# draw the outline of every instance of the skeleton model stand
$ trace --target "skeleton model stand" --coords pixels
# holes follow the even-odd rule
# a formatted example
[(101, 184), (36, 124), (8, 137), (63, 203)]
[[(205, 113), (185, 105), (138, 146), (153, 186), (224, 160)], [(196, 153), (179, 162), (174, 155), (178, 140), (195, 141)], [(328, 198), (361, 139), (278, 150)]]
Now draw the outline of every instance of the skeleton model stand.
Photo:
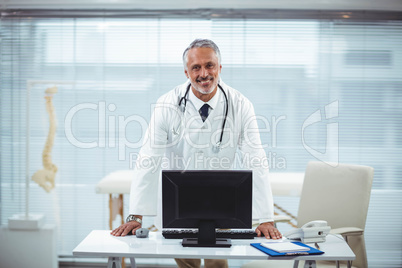
[(46, 109), (49, 115), (49, 130), (45, 146), (43, 151), (42, 156), (43, 169), (39, 170), (32, 176), (32, 180), (39, 184), (46, 192), (50, 192), (55, 186), (55, 177), (57, 170), (57, 166), (52, 163), (51, 154), (52, 147), (53, 147), (56, 130), (57, 125), (52, 101), (53, 97), (53, 94), (57, 93), (57, 86), (46, 89), (45, 94), (46, 92), (45, 100), (46, 98)]

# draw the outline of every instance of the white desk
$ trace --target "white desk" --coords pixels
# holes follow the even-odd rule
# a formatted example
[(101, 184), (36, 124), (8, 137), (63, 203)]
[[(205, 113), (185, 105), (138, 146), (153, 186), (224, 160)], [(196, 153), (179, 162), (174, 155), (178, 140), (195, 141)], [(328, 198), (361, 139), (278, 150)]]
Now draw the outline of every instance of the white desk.
[(320, 249), (326, 253), (322, 255), (276, 257), (272, 257), (250, 246), (250, 243), (257, 243), (266, 239), (264, 238), (256, 238), (253, 240), (232, 240), (232, 248), (186, 248), (181, 246), (181, 240), (171, 239), (164, 239), (161, 232), (150, 232), (149, 238), (141, 239), (134, 236), (118, 237), (111, 236), (109, 230), (93, 230), (73, 251), (73, 255), (79, 257), (109, 257), (108, 267), (112, 268), (114, 264), (118, 267), (121, 267), (121, 260), (124, 256), (130, 258), (133, 267), (135, 267), (135, 258), (189, 258), (212, 259), (238, 259), (261, 260), (307, 260), (350, 261), (355, 259), (355, 255), (343, 239), (329, 234), (325, 243), (320, 243)]

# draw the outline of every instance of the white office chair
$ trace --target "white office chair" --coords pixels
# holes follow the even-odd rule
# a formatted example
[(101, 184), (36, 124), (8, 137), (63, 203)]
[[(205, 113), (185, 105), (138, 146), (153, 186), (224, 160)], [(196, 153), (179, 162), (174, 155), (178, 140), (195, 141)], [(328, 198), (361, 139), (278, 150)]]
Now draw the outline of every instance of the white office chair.
[[(297, 219), (297, 225), (299, 228), (306, 223), (315, 220), (325, 220), (332, 229), (331, 233), (336, 234), (340, 234), (344, 237), (355, 254), (356, 258), (353, 262), (353, 267), (364, 268), (368, 267), (364, 237), (364, 233), (372, 185), (374, 170), (372, 167), (356, 165), (342, 164), (338, 164), (334, 167), (326, 163), (320, 162), (309, 162), (306, 171), (300, 201)], [(285, 267), (292, 267), (292, 263), (286, 262), (254, 261), (241, 266), (245, 268), (270, 267), (280, 267), (277, 265), (288, 265)], [(317, 267), (334, 267), (334, 263), (317, 262)]]

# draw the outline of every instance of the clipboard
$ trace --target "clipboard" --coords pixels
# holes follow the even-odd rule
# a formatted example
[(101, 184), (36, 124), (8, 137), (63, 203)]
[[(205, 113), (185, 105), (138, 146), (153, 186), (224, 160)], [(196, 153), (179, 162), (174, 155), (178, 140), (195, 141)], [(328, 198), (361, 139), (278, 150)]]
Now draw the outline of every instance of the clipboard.
[(267, 254), (271, 256), (285, 256), (304, 255), (319, 255), (324, 254), (324, 252), (315, 248), (309, 246), (300, 242), (291, 242), (297, 245), (310, 248), (310, 250), (308, 251), (290, 252), (286, 252), (282, 253), (274, 251), (260, 245), (260, 243), (251, 243), (250, 245)]

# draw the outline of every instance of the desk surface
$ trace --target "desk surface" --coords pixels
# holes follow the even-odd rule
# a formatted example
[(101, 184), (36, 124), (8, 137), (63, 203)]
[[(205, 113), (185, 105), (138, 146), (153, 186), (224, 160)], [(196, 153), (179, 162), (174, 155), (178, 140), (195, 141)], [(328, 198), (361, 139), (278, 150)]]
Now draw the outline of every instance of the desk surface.
[(187, 258), (228, 259), (251, 259), (256, 260), (277, 259), (300, 260), (355, 260), (355, 255), (344, 240), (340, 237), (328, 234), (326, 243), (320, 243), (320, 249), (326, 253), (319, 255), (276, 257), (272, 257), (250, 246), (250, 243), (256, 243), (265, 241), (265, 238), (256, 238), (253, 240), (232, 240), (232, 248), (186, 248), (181, 246), (181, 240), (177, 239), (165, 239), (160, 232), (150, 232), (149, 238), (141, 239), (135, 236), (115, 237), (111, 235), (109, 230), (93, 230), (73, 251), (73, 255), (81, 257), (119, 257), (142, 258)]

